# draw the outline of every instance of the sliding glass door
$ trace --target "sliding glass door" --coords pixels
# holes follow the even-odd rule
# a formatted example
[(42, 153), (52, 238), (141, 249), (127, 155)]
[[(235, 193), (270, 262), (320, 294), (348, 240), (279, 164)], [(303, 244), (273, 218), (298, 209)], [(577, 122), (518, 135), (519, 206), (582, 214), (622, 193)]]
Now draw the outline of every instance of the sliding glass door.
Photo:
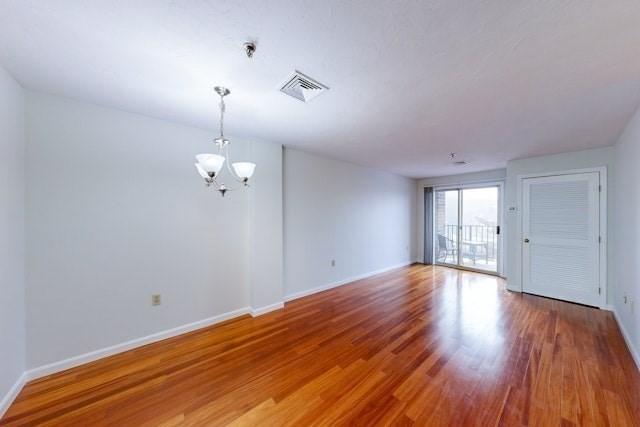
[(435, 240), (434, 249), (434, 256), (437, 263), (448, 264), (458, 264), (459, 230), (459, 205), (460, 199), (458, 190), (447, 190), (443, 191), (436, 191), (434, 194), (434, 236)]
[(434, 218), (433, 222), (434, 232), (434, 261), (439, 264), (456, 266), (495, 273), (499, 273), (500, 242), (499, 209), (501, 193), (499, 184), (485, 187), (461, 188), (437, 190), (433, 193)]

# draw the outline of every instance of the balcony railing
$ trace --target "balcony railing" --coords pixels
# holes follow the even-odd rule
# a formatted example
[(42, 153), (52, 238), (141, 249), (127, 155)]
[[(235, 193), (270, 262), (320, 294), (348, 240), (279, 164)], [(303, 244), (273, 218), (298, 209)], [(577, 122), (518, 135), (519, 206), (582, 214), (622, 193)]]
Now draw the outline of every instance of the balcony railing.
[[(465, 225), (461, 227), (460, 241), (463, 258), (472, 255), (484, 259), (490, 262), (495, 262), (497, 258), (498, 246), (497, 226), (477, 225)], [(458, 226), (454, 224), (446, 224), (437, 226), (437, 234), (443, 235), (446, 239), (449, 250), (457, 250), (458, 244)], [(436, 241), (439, 250), (440, 243)]]

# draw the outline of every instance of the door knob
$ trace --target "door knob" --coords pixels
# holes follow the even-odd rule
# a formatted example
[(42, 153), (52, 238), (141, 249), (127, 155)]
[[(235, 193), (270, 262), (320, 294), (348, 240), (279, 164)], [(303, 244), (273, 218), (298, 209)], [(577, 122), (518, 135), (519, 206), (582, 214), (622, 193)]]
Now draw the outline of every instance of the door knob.
[(531, 241), (527, 238), (525, 238), (524, 241), (525, 243), (529, 243)]

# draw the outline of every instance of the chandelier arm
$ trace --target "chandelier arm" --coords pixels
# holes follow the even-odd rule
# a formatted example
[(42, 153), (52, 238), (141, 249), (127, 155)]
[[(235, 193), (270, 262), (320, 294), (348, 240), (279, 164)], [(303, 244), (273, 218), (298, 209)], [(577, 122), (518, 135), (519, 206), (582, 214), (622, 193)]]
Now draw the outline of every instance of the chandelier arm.
[(209, 184), (213, 184), (216, 190), (216, 191), (220, 191), (224, 186), (226, 192), (232, 191), (236, 191), (244, 186), (227, 187), (224, 183), (219, 183), (216, 178), (215, 176), (208, 181)]
[(229, 192), (236, 191), (244, 187), (240, 186), (235, 186), (233, 187), (225, 187), (226, 191)]
[[(224, 186), (225, 192), (232, 192), (240, 189), (244, 187), (238, 186), (230, 187)], [(220, 191), (223, 187), (220, 185), (215, 184), (217, 185), (216, 190), (216, 191)]]
[(236, 174), (232, 167), (231, 161), (229, 153), (229, 145), (225, 145), (225, 151), (226, 165), (227, 169), (233, 178), (237, 181), (241, 183), (245, 183), (245, 181)]

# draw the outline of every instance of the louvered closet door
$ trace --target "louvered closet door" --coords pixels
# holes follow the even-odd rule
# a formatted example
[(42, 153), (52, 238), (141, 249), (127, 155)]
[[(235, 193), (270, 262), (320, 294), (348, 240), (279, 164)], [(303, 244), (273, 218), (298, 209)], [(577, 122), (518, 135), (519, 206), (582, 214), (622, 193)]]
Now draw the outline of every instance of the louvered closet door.
[(529, 293), (596, 306), (600, 305), (599, 285), (599, 173), (585, 173), (523, 179), (523, 290)]

